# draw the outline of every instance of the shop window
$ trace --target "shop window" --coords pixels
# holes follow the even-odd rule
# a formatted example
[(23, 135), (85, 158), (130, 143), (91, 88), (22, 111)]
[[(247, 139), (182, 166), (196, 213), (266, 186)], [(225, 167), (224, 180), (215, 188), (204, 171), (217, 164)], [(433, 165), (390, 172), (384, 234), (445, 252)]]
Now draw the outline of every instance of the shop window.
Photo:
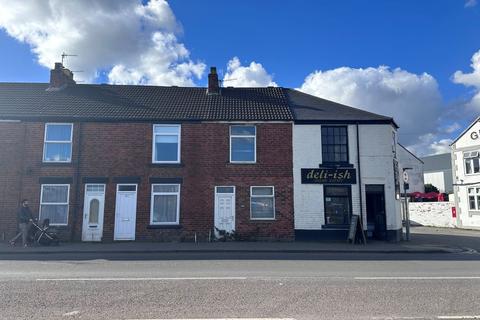
[(45, 219), (49, 219), (51, 225), (67, 225), (68, 223), (69, 192), (70, 185), (66, 184), (45, 184), (41, 186), (40, 209), (39, 218), (41, 222)]
[(322, 138), (322, 159), (323, 163), (348, 163), (348, 138), (347, 127), (343, 126), (322, 126), (321, 130)]
[(471, 187), (469, 188), (468, 189), (468, 197), (469, 209), (472, 211), (480, 211), (480, 187)]
[(153, 152), (152, 159), (153, 163), (180, 163), (180, 135), (181, 125), (153, 125)]
[(347, 225), (350, 223), (351, 211), (351, 190), (350, 186), (324, 186), (325, 219), (325, 223), (328, 225)]
[(464, 152), (463, 157), (464, 155), (465, 169), (465, 173), (468, 174), (473, 174), (480, 173), (480, 161), (479, 152), (477, 151), (474, 151), (470, 152)]
[(230, 162), (239, 163), (256, 163), (256, 126), (236, 125), (230, 127)]
[(271, 220), (275, 219), (275, 206), (274, 191), (274, 187), (267, 186), (269, 187), (251, 187), (250, 207), (251, 209), (251, 219), (258, 220)]
[(73, 124), (46, 123), (45, 126), (44, 143), (43, 162), (57, 162), (66, 163), (71, 162), (72, 144), (72, 138)]
[(150, 224), (155, 225), (166, 225), (179, 224), (180, 189), (180, 184), (153, 184), (152, 187), (151, 210)]

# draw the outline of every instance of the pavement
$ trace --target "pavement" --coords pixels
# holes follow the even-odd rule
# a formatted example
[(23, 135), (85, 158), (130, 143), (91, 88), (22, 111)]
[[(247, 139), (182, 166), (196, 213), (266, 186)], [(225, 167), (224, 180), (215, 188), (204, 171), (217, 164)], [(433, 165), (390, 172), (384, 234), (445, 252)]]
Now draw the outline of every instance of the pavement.
[(248, 242), (244, 241), (228, 242), (202, 242), (198, 243), (188, 242), (124, 242), (102, 243), (64, 242), (57, 246), (35, 246), (24, 248), (20, 246), (11, 246), (7, 243), (0, 243), (0, 254), (41, 254), (110, 253), (229, 253), (233, 252), (244, 253), (332, 253), (340, 252), (349, 253), (455, 253), (469, 251), (480, 251), (480, 231), (419, 227), (412, 227), (411, 241), (392, 242), (376, 241), (368, 241), (367, 245), (359, 244), (350, 244), (345, 241), (289, 242)]

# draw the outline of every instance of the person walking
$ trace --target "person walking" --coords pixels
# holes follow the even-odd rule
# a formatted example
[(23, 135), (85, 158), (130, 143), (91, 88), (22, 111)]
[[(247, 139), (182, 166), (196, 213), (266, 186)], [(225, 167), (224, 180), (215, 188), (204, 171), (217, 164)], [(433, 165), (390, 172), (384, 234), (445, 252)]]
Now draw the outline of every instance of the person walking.
[(27, 199), (23, 199), (21, 203), (21, 206), (19, 210), (17, 215), (19, 226), (19, 232), (14, 238), (10, 240), (10, 245), (15, 245), (16, 240), (21, 236), (22, 238), (22, 245), (25, 247), (29, 246), (27, 242), (28, 238), (28, 233), (30, 226), (31, 221), (33, 220), (33, 216), (31, 211), (29, 207), (29, 204)]

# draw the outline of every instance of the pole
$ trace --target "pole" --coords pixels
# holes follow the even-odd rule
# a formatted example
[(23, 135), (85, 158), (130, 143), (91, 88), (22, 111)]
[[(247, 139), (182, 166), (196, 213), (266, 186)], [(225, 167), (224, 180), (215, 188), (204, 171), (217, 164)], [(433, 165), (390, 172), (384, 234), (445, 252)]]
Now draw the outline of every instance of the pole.
[(406, 241), (409, 241), (410, 239), (410, 226), (409, 213), (408, 204), (407, 189), (408, 191), (407, 183), (404, 183), (404, 192), (405, 210), (406, 228)]

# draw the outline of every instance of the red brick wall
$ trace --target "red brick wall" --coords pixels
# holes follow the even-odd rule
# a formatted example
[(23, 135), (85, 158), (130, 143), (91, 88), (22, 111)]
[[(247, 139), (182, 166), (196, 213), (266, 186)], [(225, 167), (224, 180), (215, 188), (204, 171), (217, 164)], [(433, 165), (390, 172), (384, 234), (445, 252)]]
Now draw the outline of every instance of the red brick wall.
[[(113, 177), (136, 176), (141, 177), (137, 197), (137, 215), (136, 238), (140, 240), (155, 239), (160, 240), (183, 239), (192, 239), (195, 232), (200, 240), (204, 240), (213, 227), (214, 213), (214, 187), (221, 185), (236, 185), (236, 232), (242, 238), (261, 238), (292, 239), (294, 233), (293, 216), (292, 139), (292, 126), (288, 123), (257, 124), (257, 164), (229, 164), (229, 125), (220, 123), (183, 123), (181, 130), (181, 166), (169, 167), (152, 165), (152, 123), (74, 123), (73, 162), (67, 165), (42, 165), (43, 139), (44, 123), (27, 123), (26, 128), (27, 142), (20, 151), (25, 153), (23, 184), (21, 196), (31, 199), (32, 209), (37, 214), (40, 191), (39, 177), (59, 176), (72, 177), (74, 181), (70, 190), (70, 208), (69, 225), (75, 224), (75, 239), (81, 238), (84, 184), (80, 182), (83, 177), (109, 177), (105, 200), (104, 240), (109, 241), (113, 240), (116, 188)], [(183, 178), (181, 189), (180, 218), (181, 229), (149, 229), (151, 189), (148, 177)], [(275, 197), (276, 219), (272, 221), (250, 221), (250, 187), (254, 185), (270, 185), (275, 187)], [(81, 149), (79, 147), (81, 130)], [(70, 228), (66, 228), (66, 233), (70, 232)]]
[(22, 171), (23, 150), (24, 128), (23, 124), (19, 122), (0, 122), (0, 239), (10, 239), (15, 233), (17, 224), (16, 215), (19, 206), (20, 196), (20, 182)]

